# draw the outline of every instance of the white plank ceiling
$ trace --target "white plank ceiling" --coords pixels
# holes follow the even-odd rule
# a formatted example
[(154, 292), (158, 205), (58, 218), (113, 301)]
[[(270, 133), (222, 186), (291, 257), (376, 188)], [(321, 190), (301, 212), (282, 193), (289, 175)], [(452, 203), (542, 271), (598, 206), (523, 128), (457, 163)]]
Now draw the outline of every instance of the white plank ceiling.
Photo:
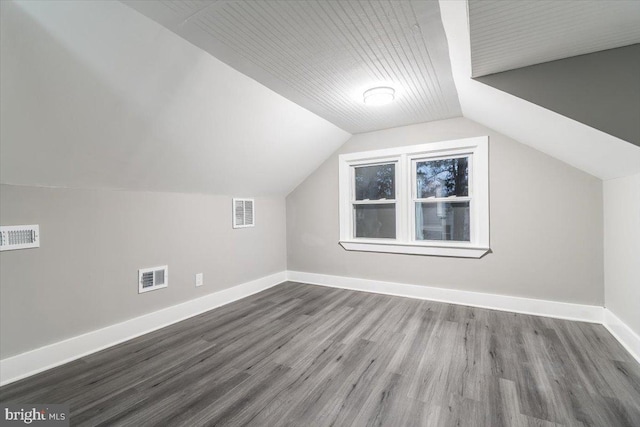
[(633, 44), (640, 43), (640, 0), (606, 0), (590, 1), (586, 0), (520, 1), (468, 0), (471, 47), (472, 75), (476, 77), (555, 60)]
[[(357, 133), (459, 116), (461, 112), (457, 94), (451, 73), (448, 50), (437, 1), (230, 1), (151, 1), (123, 0), (130, 6), (262, 84), (351, 133)], [(396, 100), (389, 105), (373, 107), (363, 104), (362, 94), (366, 89), (383, 85), (396, 88)]]

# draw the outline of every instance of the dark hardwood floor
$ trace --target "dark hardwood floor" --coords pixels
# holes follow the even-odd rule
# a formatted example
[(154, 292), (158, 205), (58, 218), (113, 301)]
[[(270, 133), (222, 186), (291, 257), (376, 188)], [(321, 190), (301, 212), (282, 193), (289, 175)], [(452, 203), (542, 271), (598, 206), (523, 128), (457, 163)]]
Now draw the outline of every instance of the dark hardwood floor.
[(69, 403), (72, 425), (190, 426), (211, 425), (295, 426), (354, 425), (409, 426), (640, 426), (640, 366), (601, 325), (568, 321), (286, 282), (263, 292), (13, 384), (0, 388), (2, 402), (31, 403)]

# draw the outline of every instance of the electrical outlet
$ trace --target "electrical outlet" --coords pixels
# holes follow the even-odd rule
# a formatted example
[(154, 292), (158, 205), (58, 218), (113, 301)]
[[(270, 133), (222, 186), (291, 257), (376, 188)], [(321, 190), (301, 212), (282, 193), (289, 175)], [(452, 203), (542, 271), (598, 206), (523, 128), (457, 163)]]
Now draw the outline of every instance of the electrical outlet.
[(195, 276), (195, 286), (198, 287), (203, 285), (203, 273), (197, 273)]

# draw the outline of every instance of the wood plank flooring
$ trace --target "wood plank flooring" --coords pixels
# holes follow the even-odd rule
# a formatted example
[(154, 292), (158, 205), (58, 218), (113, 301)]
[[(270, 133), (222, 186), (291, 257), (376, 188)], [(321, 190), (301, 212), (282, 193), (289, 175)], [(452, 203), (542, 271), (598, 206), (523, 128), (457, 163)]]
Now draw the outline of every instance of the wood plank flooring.
[(583, 323), (287, 282), (258, 294), (21, 381), (0, 388), (0, 401), (22, 403), (69, 403), (72, 425), (183, 426), (217, 425), (288, 426), (584, 426), (640, 426), (640, 366), (601, 325)]

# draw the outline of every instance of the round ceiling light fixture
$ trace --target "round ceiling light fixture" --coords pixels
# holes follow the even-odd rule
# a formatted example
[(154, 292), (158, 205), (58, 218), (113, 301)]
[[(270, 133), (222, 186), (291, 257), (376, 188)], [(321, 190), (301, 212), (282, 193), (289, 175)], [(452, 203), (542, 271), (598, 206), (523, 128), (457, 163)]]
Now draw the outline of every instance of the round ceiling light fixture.
[(395, 90), (390, 87), (376, 87), (368, 90), (363, 93), (364, 101), (365, 104), (375, 106), (388, 104), (394, 100)]

